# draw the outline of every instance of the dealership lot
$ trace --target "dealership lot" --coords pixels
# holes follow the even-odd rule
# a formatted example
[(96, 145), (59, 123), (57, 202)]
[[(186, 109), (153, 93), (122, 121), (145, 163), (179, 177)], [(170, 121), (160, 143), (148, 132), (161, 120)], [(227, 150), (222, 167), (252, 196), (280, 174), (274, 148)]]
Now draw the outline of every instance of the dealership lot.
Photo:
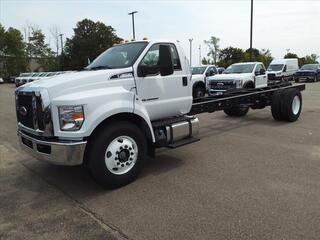
[(201, 120), (201, 142), (173, 150), (162, 149), (157, 152), (157, 158), (149, 160), (141, 176), (134, 183), (114, 191), (106, 190), (94, 183), (84, 168), (55, 166), (40, 162), (21, 151), (17, 143), (13, 85), (0, 85), (0, 239), (167, 239), (318, 239), (320, 232), (320, 132), (319, 124), (320, 114), (320, 83), (307, 83), (307, 89), (303, 94), (303, 111), (299, 121), (292, 124), (273, 121), (269, 108), (249, 112), (248, 116), (240, 119), (227, 117), (222, 113), (198, 115)]

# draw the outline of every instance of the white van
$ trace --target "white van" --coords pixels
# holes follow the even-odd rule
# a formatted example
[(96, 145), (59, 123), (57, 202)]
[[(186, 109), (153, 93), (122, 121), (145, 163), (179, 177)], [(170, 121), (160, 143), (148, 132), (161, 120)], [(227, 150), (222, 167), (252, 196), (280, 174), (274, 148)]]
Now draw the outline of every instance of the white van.
[(287, 80), (294, 80), (294, 76), (297, 71), (299, 70), (298, 60), (297, 58), (294, 58), (290, 59), (274, 59), (270, 64), (267, 70), (267, 74), (268, 78), (269, 81), (280, 80), (282, 81)]

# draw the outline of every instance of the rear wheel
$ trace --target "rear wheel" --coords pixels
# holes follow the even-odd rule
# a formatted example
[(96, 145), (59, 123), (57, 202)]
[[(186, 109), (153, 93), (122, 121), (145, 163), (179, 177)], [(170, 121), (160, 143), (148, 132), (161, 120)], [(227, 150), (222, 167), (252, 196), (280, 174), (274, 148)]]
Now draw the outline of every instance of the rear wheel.
[(225, 114), (229, 116), (236, 117), (241, 117), (245, 116), (248, 112), (249, 111), (249, 107), (244, 105), (242, 106), (235, 107), (224, 109)]
[(281, 106), (281, 101), (282, 91), (280, 90), (276, 91), (275, 91), (272, 97), (271, 110), (272, 115), (275, 120), (280, 121), (284, 120), (283, 115), (282, 117)]
[(289, 122), (293, 122), (297, 120), (299, 118), (302, 108), (302, 98), (301, 93), (299, 90), (295, 89), (287, 89), (283, 94), (282, 100), (281, 103), (281, 113), (283, 117), (283, 119)]
[(147, 153), (147, 145), (146, 140), (140, 129), (135, 125), (128, 122), (120, 122), (115, 124), (111, 124), (103, 129), (93, 136), (88, 149), (87, 159), (86, 159), (89, 170), (94, 179), (100, 184), (109, 188), (117, 188), (125, 185), (133, 181), (137, 177), (141, 170), (144, 161), (145, 161)]

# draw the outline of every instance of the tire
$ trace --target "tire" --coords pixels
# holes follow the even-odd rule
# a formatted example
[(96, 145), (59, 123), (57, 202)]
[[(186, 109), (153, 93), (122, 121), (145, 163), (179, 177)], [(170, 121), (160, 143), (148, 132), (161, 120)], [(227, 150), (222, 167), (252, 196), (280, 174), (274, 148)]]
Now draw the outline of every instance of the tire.
[(241, 117), (245, 116), (248, 112), (249, 111), (249, 107), (247, 106), (241, 106), (237, 107), (234, 107), (226, 109), (224, 109), (225, 114), (232, 117)]
[(196, 86), (193, 91), (193, 98), (200, 98), (205, 96), (205, 88), (204, 88), (201, 86)]
[(317, 82), (318, 80), (318, 79), (317, 75), (316, 75), (313, 81), (313, 82)]
[(96, 133), (92, 138), (86, 154), (86, 164), (93, 178), (101, 185), (111, 189), (118, 188), (128, 184), (137, 178), (140, 172), (147, 155), (147, 144), (146, 139), (141, 130), (135, 125), (129, 122), (121, 121), (123, 122), (113, 122)]
[(294, 122), (299, 118), (302, 108), (302, 98), (301, 93), (299, 90), (293, 89), (287, 89), (289, 90), (284, 91), (282, 96), (281, 105), (281, 112), (283, 119), (284, 120), (290, 122)]
[(272, 115), (274, 119), (274, 120), (279, 121), (285, 120), (284, 119), (282, 115), (281, 108), (282, 91), (280, 90), (277, 91), (275, 91), (272, 97), (271, 110)]

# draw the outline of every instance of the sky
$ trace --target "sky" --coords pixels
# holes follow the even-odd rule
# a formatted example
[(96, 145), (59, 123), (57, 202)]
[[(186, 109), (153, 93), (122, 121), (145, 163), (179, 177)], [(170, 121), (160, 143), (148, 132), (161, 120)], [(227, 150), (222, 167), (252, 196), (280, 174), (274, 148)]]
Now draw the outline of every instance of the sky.
[[(132, 28), (131, 17), (127, 14), (132, 11), (139, 11), (135, 16), (136, 40), (146, 37), (153, 40), (164, 39), (179, 40), (188, 57), (189, 55), (189, 39), (193, 39), (192, 44), (192, 65), (199, 65), (199, 46), (201, 50), (201, 58), (209, 51), (203, 42), (213, 36), (220, 37), (220, 48), (232, 46), (245, 49), (249, 48), (250, 32), (250, 0), (213, 0), (209, 1), (195, 0), (184, 1), (166, 0), (159, 1), (146, 0), (142, 1), (134, 0), (128, 1), (120, 0), (116, 1), (100, 0), (0, 0), (0, 23), (6, 27), (15, 27), (22, 31), (29, 25), (36, 26), (44, 31), (47, 37), (46, 41), (54, 47), (54, 39), (51, 35), (49, 29), (56, 26), (65, 38), (73, 36), (73, 29), (77, 22), (85, 18), (102, 22), (113, 27), (119, 37), (126, 39), (132, 39)], [(309, 55), (313, 53), (320, 55), (320, 0), (254, 0), (253, 47), (260, 49), (270, 49), (274, 58), (282, 58), (288, 50), (302, 56)]]

